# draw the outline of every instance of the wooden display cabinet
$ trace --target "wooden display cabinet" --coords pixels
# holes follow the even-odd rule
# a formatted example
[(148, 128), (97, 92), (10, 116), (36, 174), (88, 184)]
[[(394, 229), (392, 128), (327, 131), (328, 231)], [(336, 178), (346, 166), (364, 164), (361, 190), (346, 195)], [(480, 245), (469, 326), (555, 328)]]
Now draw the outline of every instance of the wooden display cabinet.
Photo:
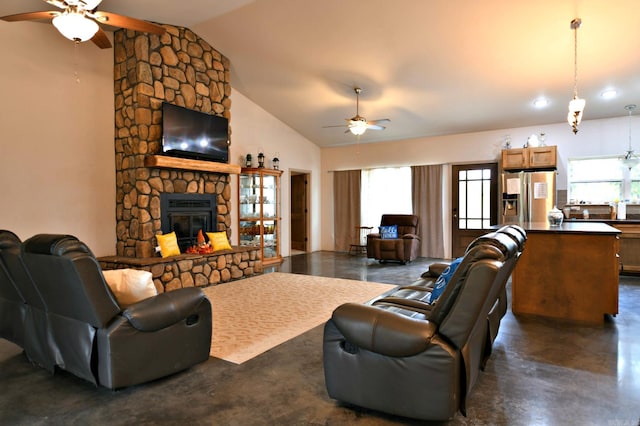
[(557, 165), (557, 146), (544, 146), (542, 147), (534, 147), (509, 149), (505, 149), (501, 151), (502, 168), (505, 170), (544, 169), (555, 169)]
[(281, 224), (280, 209), (280, 178), (283, 171), (261, 168), (242, 168), (239, 178), (238, 187), (238, 205), (239, 241), (241, 246), (253, 246), (259, 248), (263, 265), (267, 265), (282, 262), (280, 251), (280, 228)]

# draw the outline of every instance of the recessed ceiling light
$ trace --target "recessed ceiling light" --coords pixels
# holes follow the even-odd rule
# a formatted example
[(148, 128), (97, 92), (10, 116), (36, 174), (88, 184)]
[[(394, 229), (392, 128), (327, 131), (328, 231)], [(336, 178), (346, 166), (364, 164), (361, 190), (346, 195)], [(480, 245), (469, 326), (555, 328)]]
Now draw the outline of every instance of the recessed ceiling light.
[(604, 99), (611, 99), (616, 97), (617, 95), (617, 91), (614, 89), (607, 89), (601, 93), (601, 97)]
[(533, 101), (533, 103), (534, 107), (539, 108), (543, 108), (549, 105), (549, 100), (545, 98), (539, 98)]

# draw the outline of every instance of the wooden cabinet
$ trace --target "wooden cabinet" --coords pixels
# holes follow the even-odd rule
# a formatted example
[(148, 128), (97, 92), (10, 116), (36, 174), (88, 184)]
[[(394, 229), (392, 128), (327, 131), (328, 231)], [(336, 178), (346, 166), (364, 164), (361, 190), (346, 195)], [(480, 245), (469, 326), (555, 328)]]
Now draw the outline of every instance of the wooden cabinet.
[(640, 273), (640, 224), (624, 224), (616, 223), (611, 225), (621, 231), (620, 238), (620, 255), (621, 273)]
[(280, 228), (281, 224), (280, 209), (280, 178), (283, 171), (261, 168), (242, 168), (239, 178), (238, 187), (238, 206), (239, 238), (241, 246), (253, 246), (259, 248), (263, 265), (267, 265), (282, 262), (280, 251)]
[(559, 227), (550, 227), (545, 224), (532, 223), (524, 226), (528, 236), (525, 248), (512, 274), (512, 311), (516, 314), (526, 314), (558, 319), (598, 324), (603, 323), (605, 314), (618, 314), (618, 275), (619, 271), (618, 254), (618, 230), (603, 223), (573, 222), (565, 222)]
[(542, 147), (535, 147), (508, 149), (502, 150), (502, 168), (505, 170), (542, 169), (555, 169), (557, 165), (557, 146), (544, 146)]

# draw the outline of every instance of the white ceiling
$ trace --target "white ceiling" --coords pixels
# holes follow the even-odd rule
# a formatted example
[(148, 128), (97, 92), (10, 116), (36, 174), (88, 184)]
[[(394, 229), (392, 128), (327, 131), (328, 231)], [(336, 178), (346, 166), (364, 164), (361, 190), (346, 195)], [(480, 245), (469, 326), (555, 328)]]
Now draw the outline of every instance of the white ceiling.
[[(569, 21), (578, 16), (584, 23), (578, 31), (578, 93), (587, 101), (584, 120), (626, 115), (625, 104), (640, 103), (640, 24), (640, 0), (537, 0), (533, 1), (493, 0), (232, 0), (103, 0), (99, 9), (148, 20), (189, 27), (229, 58), (232, 65), (232, 87), (321, 147), (355, 143), (355, 137), (339, 128), (323, 128), (329, 125), (344, 124), (344, 120), (355, 115), (354, 86), (363, 87), (359, 113), (369, 119), (390, 118), (385, 131), (367, 131), (359, 142), (372, 142), (527, 126), (564, 122), (573, 89), (573, 34)], [(0, 15), (53, 8), (41, 0), (3, 0), (0, 4)], [(551, 101), (547, 109), (536, 109), (532, 102), (541, 95)], [(616, 88), (619, 96), (608, 101), (599, 96), (606, 88)]]

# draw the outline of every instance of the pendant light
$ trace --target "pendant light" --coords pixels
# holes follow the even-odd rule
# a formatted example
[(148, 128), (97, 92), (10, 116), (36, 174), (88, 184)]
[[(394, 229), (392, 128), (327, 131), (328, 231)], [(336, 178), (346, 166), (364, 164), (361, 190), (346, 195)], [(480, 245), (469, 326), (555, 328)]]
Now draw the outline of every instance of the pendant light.
[(631, 116), (636, 107), (636, 104), (630, 104), (625, 106), (625, 108), (628, 112), (628, 134), (629, 142), (628, 149), (625, 155), (621, 159), (622, 162), (625, 168), (626, 167), (630, 170), (634, 167), (640, 163), (640, 159), (635, 155), (631, 145)]
[(574, 134), (577, 134), (579, 125), (581, 121), (586, 101), (578, 97), (577, 88), (577, 76), (578, 72), (577, 59), (577, 31), (580, 27), (582, 22), (580, 18), (577, 18), (571, 21), (571, 28), (574, 32), (574, 85), (573, 98), (569, 104), (569, 110), (567, 118), (569, 125), (571, 125)]

